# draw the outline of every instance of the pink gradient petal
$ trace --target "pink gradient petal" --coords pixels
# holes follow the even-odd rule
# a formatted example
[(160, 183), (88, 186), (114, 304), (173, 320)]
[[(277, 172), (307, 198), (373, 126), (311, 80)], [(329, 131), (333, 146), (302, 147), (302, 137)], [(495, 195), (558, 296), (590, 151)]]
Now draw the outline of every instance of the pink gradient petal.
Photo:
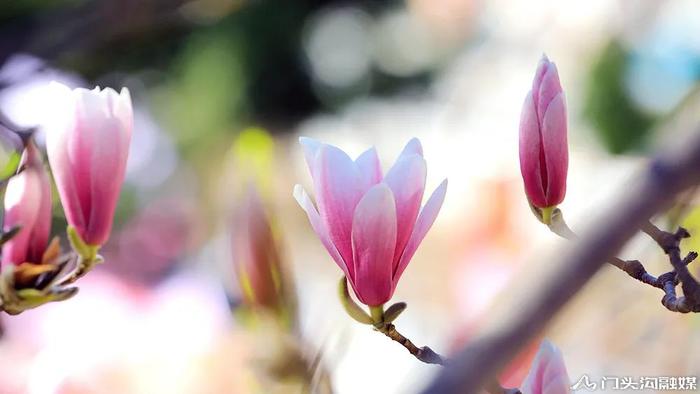
[(423, 149), (419, 139), (414, 137), (408, 142), (398, 157), (400, 158), (404, 156), (415, 154), (423, 156)]
[(566, 191), (566, 180), (568, 168), (567, 118), (566, 113), (566, 106), (563, 93), (559, 93), (551, 102), (545, 114), (542, 124), (542, 139), (548, 178), (546, 194), (546, 202), (548, 206), (552, 206), (557, 205), (563, 201)]
[(383, 176), (380, 161), (376, 149), (373, 147), (364, 152), (356, 158), (355, 162), (363, 179), (366, 189), (368, 189), (381, 181)]
[[(76, 101), (76, 121), (75, 128), (69, 136), (68, 140), (71, 163), (71, 173), (77, 192), (82, 214), (86, 221), (86, 227), (77, 229), (85, 240), (90, 223), (91, 205), (91, 182), (93, 175), (91, 170), (95, 158), (94, 149), (98, 148), (101, 142), (98, 136), (99, 131), (106, 127), (110, 127), (108, 120), (108, 110), (106, 104), (102, 102), (98, 88), (91, 91), (78, 87), (75, 91)], [(113, 156), (108, 158), (110, 160), (114, 160)]]
[(397, 239), (393, 264), (395, 269), (398, 263), (402, 253), (413, 231), (420, 208), (424, 191), (427, 171), (425, 161), (422, 156), (415, 154), (402, 154), (394, 165), (388, 172), (383, 181), (392, 189), (396, 204), (397, 228)]
[(351, 272), (331, 240), (328, 231), (319, 214), (316, 208), (306, 192), (301, 185), (295, 185), (293, 194), (295, 199), (304, 211), (306, 212), (312, 227), (326, 249), (334, 260), (350, 280), (354, 279), (353, 272)]
[(345, 152), (333, 146), (324, 144), (319, 150), (316, 159), (314, 185), (318, 210), (333, 243), (348, 266), (352, 266), (352, 255), (351, 232), (354, 211), (364, 192), (363, 181), (356, 164)]
[(543, 55), (538, 63), (537, 69), (536, 69), (531, 91), (534, 97), (539, 97), (539, 89), (545, 74), (549, 67), (550, 61), (544, 53)]
[(555, 96), (562, 92), (561, 83), (559, 80), (559, 74), (557, 70), (557, 67), (554, 63), (550, 62), (548, 63), (537, 90), (537, 95), (535, 95), (533, 90), (533, 97), (537, 97), (537, 101), (535, 104), (537, 108), (537, 118), (541, 122), (544, 118), (544, 114)]
[(301, 145), (304, 153), (305, 159), (311, 175), (314, 179), (316, 170), (314, 168), (316, 161), (316, 156), (320, 148), (323, 144), (316, 140), (311, 138), (305, 137), (300, 137), (299, 142)]
[(566, 394), (570, 393), (570, 383), (568, 375), (561, 352), (552, 344), (548, 341), (543, 341), (539, 351), (533, 363), (529, 373), (521, 387), (522, 394)]
[(111, 231), (114, 211), (123, 180), (133, 124), (131, 101), (128, 90), (124, 89), (118, 94), (110, 88), (89, 90), (79, 88), (72, 91), (59, 84), (52, 84), (56, 87), (57, 95), (56, 100), (59, 105), (66, 106), (63, 110), (68, 116), (57, 117), (49, 126), (47, 133), (47, 152), (59, 193), (69, 225), (73, 225), (86, 243), (94, 245), (103, 245), (107, 240)]
[(61, 84), (52, 82), (51, 87), (54, 93), (54, 99), (61, 107), (48, 122), (48, 129), (46, 133), (46, 145), (48, 159), (64, 210), (68, 222), (78, 229), (86, 228), (86, 222), (78, 195), (77, 186), (72, 174), (73, 162), (75, 155), (72, 151), (73, 141), (77, 124), (76, 94), (67, 87)]
[(40, 210), (41, 196), (41, 186), (38, 172), (33, 168), (28, 168), (9, 180), (6, 188), (4, 202), (5, 212), (3, 222), (3, 230), (6, 231), (17, 225), (21, 226), (20, 231), (2, 246), (2, 264), (20, 264), (27, 261), (27, 254), (32, 232)]
[[(107, 100), (114, 105), (109, 109), (110, 113), (108, 117), (102, 120), (101, 126), (93, 131), (95, 140), (100, 142), (93, 146), (91, 162), (92, 163), (90, 189), (90, 214), (85, 239), (88, 244), (100, 245), (106, 242), (110, 234), (113, 220), (114, 212), (124, 178), (133, 121), (130, 108), (124, 110), (116, 106), (120, 97), (112, 89), (106, 89)], [(122, 117), (116, 117), (119, 112)]]
[(542, 207), (548, 206), (541, 176), (540, 160), (541, 140), (539, 126), (533, 101), (532, 93), (528, 93), (524, 102), (521, 117), (519, 131), (519, 152), (521, 173), (524, 181), (525, 191), (528, 198), (535, 206)]
[(30, 142), (25, 149), (24, 160), (27, 167), (36, 171), (39, 183), (40, 191), (40, 201), (36, 220), (32, 229), (27, 252), (27, 261), (40, 263), (47, 246), (50, 234), (52, 214), (52, 192), (49, 178), (37, 148), (34, 144)]
[(380, 305), (388, 301), (393, 293), (392, 272), (392, 262), (394, 254), (397, 232), (396, 208), (392, 191), (386, 184), (381, 183), (372, 187), (361, 199), (355, 210), (352, 227), (352, 242), (356, 276), (354, 282), (358, 298), (363, 303), (372, 306)]
[(434, 191), (421, 211), (419, 215), (410, 238), (397, 265), (393, 275), (393, 279), (395, 286), (403, 273), (417, 249), (434, 222), (443, 204), (448, 183), (446, 178)]
[(554, 98), (556, 96), (562, 92), (562, 88), (560, 82), (557, 69), (554, 63), (550, 62), (547, 66), (546, 71), (539, 86), (537, 96), (533, 95), (537, 100), (536, 103), (537, 113), (537, 117), (541, 123), (542, 122), (549, 106)]

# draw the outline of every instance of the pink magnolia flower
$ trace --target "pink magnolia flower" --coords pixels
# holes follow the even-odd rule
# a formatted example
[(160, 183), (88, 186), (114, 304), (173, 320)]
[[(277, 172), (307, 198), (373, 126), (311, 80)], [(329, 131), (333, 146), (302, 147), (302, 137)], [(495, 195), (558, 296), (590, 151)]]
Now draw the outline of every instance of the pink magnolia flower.
[(314, 230), (332, 257), (344, 272), (360, 301), (368, 306), (379, 306), (390, 299), (403, 272), (434, 221), (443, 203), (448, 180), (443, 181), (433, 193), (421, 211), (421, 203), (425, 189), (426, 166), (420, 142), (416, 139), (410, 140), (392, 168), (383, 176), (376, 150), (372, 148), (364, 152), (354, 161), (344, 152), (336, 147), (304, 137), (300, 139), (312, 177), (318, 210), (300, 184), (295, 187), (294, 194), (297, 201), (306, 212)]
[(133, 125), (132, 107), (129, 91), (124, 87), (119, 94), (110, 88), (89, 90), (78, 88), (71, 91), (68, 87), (54, 82), (57, 93), (57, 105), (61, 107), (61, 114), (50, 124), (46, 139), (48, 157), (54, 176), (59, 194), (69, 225), (73, 226), (86, 244), (96, 246), (104, 244), (110, 235), (114, 212), (123, 180)]
[(20, 165), (20, 172), (8, 181), (4, 202), (5, 212), (3, 230), (7, 231), (16, 226), (22, 227), (18, 233), (2, 246), (2, 263), (18, 265), (26, 262), (41, 263), (42, 257), (46, 249), (50, 233), (51, 217), (51, 189), (48, 176), (42, 162), (39, 152), (32, 142), (29, 142), (24, 152)]
[(545, 340), (541, 345), (538, 353), (533, 362), (530, 370), (521, 387), (522, 394), (566, 394), (570, 393), (570, 382), (561, 352), (551, 343)]
[(536, 71), (532, 89), (526, 97), (521, 114), (519, 137), (519, 151), (521, 172), (524, 182), (526, 195), (533, 205), (540, 208), (546, 208), (555, 206), (562, 202), (565, 196), (568, 165), (567, 129), (566, 105), (556, 66), (544, 55)]

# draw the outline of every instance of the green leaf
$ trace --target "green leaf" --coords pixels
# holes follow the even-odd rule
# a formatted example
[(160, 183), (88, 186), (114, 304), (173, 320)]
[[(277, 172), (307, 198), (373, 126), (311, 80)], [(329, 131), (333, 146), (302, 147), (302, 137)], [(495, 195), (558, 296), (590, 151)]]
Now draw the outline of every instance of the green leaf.
[(77, 231), (74, 227), (69, 225), (67, 228), (67, 235), (70, 243), (74, 251), (80, 255), (86, 262), (91, 262), (97, 258), (97, 253), (99, 249), (99, 245), (91, 245), (86, 243), (77, 232)]

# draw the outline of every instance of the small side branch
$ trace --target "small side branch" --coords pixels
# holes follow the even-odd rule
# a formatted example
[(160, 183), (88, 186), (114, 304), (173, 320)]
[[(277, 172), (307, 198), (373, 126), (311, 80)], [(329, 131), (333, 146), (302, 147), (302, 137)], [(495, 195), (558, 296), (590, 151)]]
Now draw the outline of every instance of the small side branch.
[(610, 203), (588, 229), (565, 251), (552, 260), (549, 275), (557, 280), (546, 281), (532, 293), (523, 295), (518, 308), (499, 324), (490, 326), (451, 359), (449, 363), (422, 393), (429, 394), (444, 394), (475, 393), (484, 388), (488, 381), (497, 375), (498, 371), (533, 338), (542, 332), (557, 313), (594, 275), (606, 261), (616, 254), (627, 241), (634, 236), (651, 217), (665, 209), (680, 194), (700, 183), (700, 131), (696, 130), (686, 139), (680, 139), (675, 147), (656, 157), (644, 171), (631, 183), (624, 186), (624, 191), (615, 202)]
[[(700, 287), (686, 267), (699, 256), (696, 252), (691, 252), (682, 259), (680, 257), (680, 241), (691, 236), (686, 229), (680, 228), (674, 233), (663, 231), (647, 220), (640, 229), (651, 237), (668, 256), (674, 269), (657, 277), (649, 273), (641, 262), (637, 260), (623, 260), (617, 257), (610, 258), (606, 262), (625, 272), (631, 277), (641, 282), (665, 291), (661, 303), (670, 311), (682, 313), (700, 312)], [(561, 237), (570, 240), (576, 240), (576, 235), (570, 228), (564, 219), (561, 210), (556, 209), (552, 216), (552, 220), (549, 226), (550, 230)], [(684, 297), (677, 297), (675, 288), (679, 283), (683, 284)]]
[[(697, 281), (688, 270), (687, 265), (697, 257), (697, 253), (691, 252), (683, 258), (681, 258), (680, 249), (680, 243), (682, 239), (690, 237), (689, 231), (681, 227), (674, 233), (667, 232), (660, 229), (648, 220), (642, 227), (642, 231), (651, 237), (664, 251), (668, 255), (670, 263), (673, 267), (673, 280), (666, 280), (663, 284), (665, 295), (662, 302), (666, 307), (670, 309), (668, 305), (683, 313), (700, 311), (700, 286)], [(676, 298), (675, 286), (680, 282), (684, 297)]]

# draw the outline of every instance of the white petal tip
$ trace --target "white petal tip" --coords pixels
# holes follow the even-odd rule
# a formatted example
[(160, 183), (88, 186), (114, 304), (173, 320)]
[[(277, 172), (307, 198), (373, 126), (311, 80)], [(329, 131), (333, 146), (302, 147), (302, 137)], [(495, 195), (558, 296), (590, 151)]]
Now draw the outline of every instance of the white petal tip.
[(299, 202), (301, 202), (304, 196), (305, 192), (303, 188), (300, 184), (295, 184), (294, 188), (293, 189), (293, 195), (295, 199)]
[(131, 97), (129, 89), (126, 87), (122, 87), (122, 88), (119, 93), (120, 97), (121, 97), (124, 99), (129, 99), (129, 101)]
[(422, 145), (420, 141), (417, 137), (412, 137), (407, 143), (402, 153), (403, 154), (416, 154), (422, 156), (423, 156), (423, 149)]

